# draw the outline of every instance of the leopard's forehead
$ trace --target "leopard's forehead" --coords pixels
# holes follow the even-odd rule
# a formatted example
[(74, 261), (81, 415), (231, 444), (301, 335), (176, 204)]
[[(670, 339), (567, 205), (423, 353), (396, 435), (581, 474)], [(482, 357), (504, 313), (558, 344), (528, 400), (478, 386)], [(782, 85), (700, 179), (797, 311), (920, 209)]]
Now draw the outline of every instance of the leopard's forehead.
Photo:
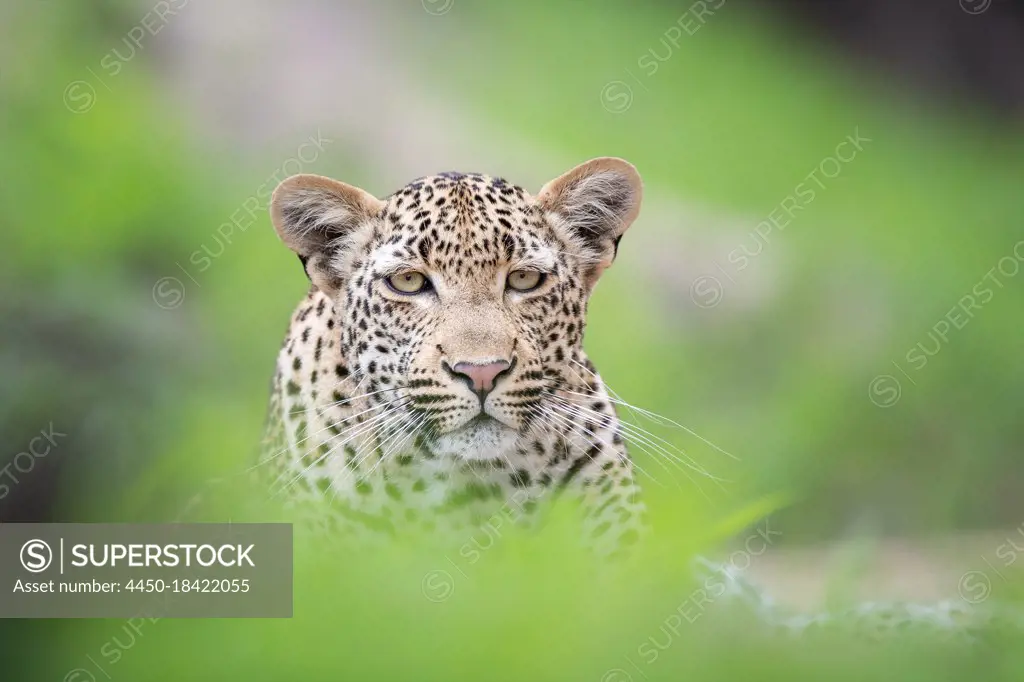
[(405, 197), (410, 200), (427, 200), (444, 196), (470, 196), (475, 201), (485, 201), (493, 204), (502, 203), (529, 203), (530, 196), (524, 189), (501, 178), (478, 173), (466, 173), (451, 171), (415, 179), (389, 197), (389, 200)]
[(446, 172), (415, 180), (387, 198), (383, 216), (384, 231), (380, 240), (384, 247), (380, 255), (387, 261), (403, 262), (412, 259), (465, 274), (513, 261), (521, 265), (551, 266), (559, 246), (530, 194), (522, 188), (501, 178), (475, 173)]

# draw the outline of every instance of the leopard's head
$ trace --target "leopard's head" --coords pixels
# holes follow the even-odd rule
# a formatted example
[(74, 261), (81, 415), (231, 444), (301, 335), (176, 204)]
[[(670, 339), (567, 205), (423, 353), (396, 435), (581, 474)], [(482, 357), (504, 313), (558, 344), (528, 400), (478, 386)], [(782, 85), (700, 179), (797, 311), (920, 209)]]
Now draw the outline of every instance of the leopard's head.
[(409, 416), (405, 424), (423, 434), (423, 444), (437, 454), (487, 460), (509, 457), (530, 438), (542, 402), (586, 371), (579, 367), (588, 299), (603, 270), (614, 261), (620, 238), (638, 215), (643, 187), (634, 166), (620, 159), (598, 157), (550, 181), (535, 196), (501, 179), (475, 174), (447, 173), (416, 180), (384, 200), (352, 186), (322, 176), (300, 175), (288, 178), (276, 189), (270, 206), (273, 223), (283, 241), (298, 255), (311, 282), (335, 302), (340, 348), (356, 383), (372, 404), (385, 403)]

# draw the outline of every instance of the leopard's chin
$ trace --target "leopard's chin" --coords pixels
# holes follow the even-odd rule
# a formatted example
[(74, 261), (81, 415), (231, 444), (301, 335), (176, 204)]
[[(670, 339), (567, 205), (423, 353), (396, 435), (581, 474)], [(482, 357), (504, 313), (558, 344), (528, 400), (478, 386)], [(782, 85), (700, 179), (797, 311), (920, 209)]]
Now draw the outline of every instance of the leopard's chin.
[(501, 460), (508, 457), (515, 451), (519, 438), (517, 432), (494, 418), (481, 414), (454, 431), (436, 436), (430, 444), (430, 450), (438, 456), (477, 461)]

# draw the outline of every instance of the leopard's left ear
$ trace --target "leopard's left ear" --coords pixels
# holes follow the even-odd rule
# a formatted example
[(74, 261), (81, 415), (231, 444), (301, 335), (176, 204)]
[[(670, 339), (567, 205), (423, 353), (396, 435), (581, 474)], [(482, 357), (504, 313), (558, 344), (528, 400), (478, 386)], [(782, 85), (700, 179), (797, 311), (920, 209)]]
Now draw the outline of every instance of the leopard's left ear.
[(639, 213), (642, 196), (642, 181), (634, 166), (622, 159), (602, 156), (582, 164), (546, 184), (537, 195), (537, 203), (544, 211), (554, 215), (560, 225), (591, 260), (587, 274), (587, 284), (592, 288), (604, 269), (611, 265), (616, 255), (619, 241)]

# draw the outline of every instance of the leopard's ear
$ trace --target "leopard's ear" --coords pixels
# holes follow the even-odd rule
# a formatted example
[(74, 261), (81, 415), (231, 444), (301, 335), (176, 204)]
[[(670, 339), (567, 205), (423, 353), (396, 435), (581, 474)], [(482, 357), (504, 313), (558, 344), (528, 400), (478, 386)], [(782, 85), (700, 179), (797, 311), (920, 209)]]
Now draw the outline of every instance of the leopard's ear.
[(323, 176), (303, 174), (289, 177), (280, 183), (273, 193), (270, 204), (270, 212), (273, 224), (282, 241), (298, 255), (311, 282), (330, 297), (342, 285), (342, 274), (339, 269), (339, 256), (351, 236), (363, 226), (381, 214), (385, 203), (361, 189)]
[(537, 203), (548, 214), (554, 216), (554, 221), (581, 250), (589, 260), (586, 276), (588, 286), (592, 288), (601, 274), (614, 260), (621, 237), (639, 214), (642, 196), (642, 181), (634, 166), (622, 159), (602, 156), (582, 164), (546, 184), (537, 195)]

